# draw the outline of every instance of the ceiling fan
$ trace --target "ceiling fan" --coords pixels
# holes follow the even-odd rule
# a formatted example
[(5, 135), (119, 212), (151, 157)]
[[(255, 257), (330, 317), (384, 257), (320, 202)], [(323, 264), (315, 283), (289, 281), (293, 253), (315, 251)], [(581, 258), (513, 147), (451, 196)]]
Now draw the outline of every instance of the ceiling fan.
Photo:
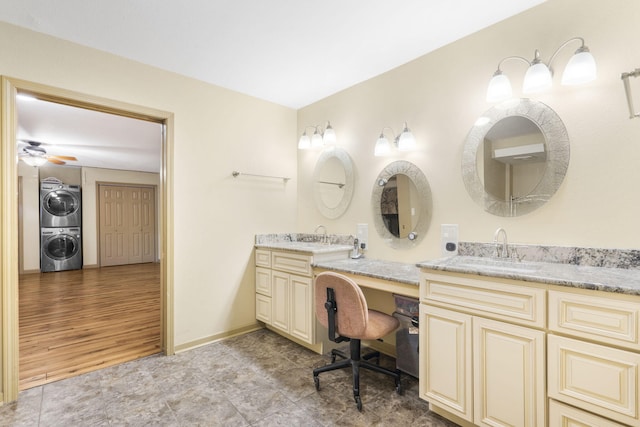
[(40, 142), (28, 140), (20, 140), (24, 143), (22, 149), (19, 153), (19, 158), (29, 165), (32, 166), (41, 166), (48, 162), (58, 165), (62, 165), (66, 164), (66, 161), (77, 161), (77, 158), (73, 156), (55, 155), (48, 155), (45, 149), (41, 147), (42, 143)]

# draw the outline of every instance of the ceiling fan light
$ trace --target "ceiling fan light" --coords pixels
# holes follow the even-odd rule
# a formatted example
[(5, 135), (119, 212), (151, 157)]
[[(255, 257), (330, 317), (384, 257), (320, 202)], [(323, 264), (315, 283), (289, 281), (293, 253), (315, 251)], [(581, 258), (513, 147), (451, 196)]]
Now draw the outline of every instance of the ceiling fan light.
[(21, 157), (21, 160), (28, 165), (34, 167), (38, 167), (43, 165), (47, 162), (47, 158), (40, 156), (23, 156), (25, 157)]
[(486, 101), (491, 103), (495, 102), (499, 102), (508, 99), (512, 97), (512, 88), (509, 80), (507, 76), (503, 74), (499, 69), (496, 72), (490, 81), (487, 91), (486, 97)]
[(586, 83), (595, 80), (597, 75), (597, 72), (595, 60), (587, 47), (580, 47), (571, 58), (563, 73), (561, 84), (566, 85), (577, 85)]
[(549, 89), (552, 85), (552, 80), (551, 73), (547, 65), (541, 62), (534, 62), (528, 69), (524, 78), (523, 89), (523, 93), (528, 94), (543, 91)]

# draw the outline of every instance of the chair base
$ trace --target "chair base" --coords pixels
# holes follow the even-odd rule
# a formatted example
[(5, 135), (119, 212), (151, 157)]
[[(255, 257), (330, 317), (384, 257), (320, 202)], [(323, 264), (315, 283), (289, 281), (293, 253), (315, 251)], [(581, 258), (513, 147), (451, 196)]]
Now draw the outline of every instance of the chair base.
[[(360, 388), (359, 384), (360, 374), (360, 368), (364, 368), (373, 371), (388, 375), (394, 378), (397, 393), (401, 395), (402, 391), (399, 369), (394, 371), (381, 367), (377, 364), (368, 361), (375, 358), (379, 359), (381, 353), (377, 352), (370, 353), (361, 357), (361, 341), (358, 339), (350, 339), (350, 358), (340, 350), (331, 350), (332, 359), (331, 364), (313, 370), (314, 383), (317, 390), (319, 390), (319, 380), (318, 375), (321, 373), (351, 367), (353, 379), (353, 393), (357, 408), (360, 412), (362, 409), (362, 402), (360, 396)], [(344, 359), (336, 362), (336, 355)]]

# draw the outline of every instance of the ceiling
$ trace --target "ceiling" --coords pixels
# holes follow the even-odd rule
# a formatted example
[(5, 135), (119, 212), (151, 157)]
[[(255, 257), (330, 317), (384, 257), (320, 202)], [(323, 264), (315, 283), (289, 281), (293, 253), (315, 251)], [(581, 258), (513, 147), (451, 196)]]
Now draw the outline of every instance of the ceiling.
[[(393, 2), (386, 0), (324, 0), (320, 2), (304, 0), (192, 0), (181, 2), (173, 0), (112, 0), (103, 2), (80, 0), (51, 1), (31, 0), (0, 0), (0, 20), (90, 47), (296, 109), (307, 105), (408, 62), (452, 42), (539, 4), (546, 0), (404, 0)], [(130, 158), (143, 141), (136, 137), (131, 141), (120, 139), (122, 146), (130, 148), (119, 157)], [(22, 130), (35, 139), (31, 126), (38, 118), (30, 118)], [(74, 134), (74, 130), (56, 126), (57, 132)], [(54, 136), (37, 135), (52, 141)], [(59, 139), (73, 140), (63, 135)], [(99, 123), (93, 129), (101, 129)]]

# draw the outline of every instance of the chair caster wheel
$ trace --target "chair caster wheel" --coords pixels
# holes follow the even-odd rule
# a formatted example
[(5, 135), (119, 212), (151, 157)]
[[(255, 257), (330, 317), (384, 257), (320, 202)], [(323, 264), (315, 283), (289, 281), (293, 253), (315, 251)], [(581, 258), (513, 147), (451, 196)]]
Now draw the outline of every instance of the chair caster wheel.
[(320, 386), (319, 377), (315, 376), (314, 376), (314, 382), (316, 390), (318, 391), (320, 390)]
[(396, 391), (398, 395), (402, 395), (403, 394), (403, 390), (402, 385), (400, 379), (396, 380)]
[(360, 411), (361, 413), (362, 409), (362, 402), (360, 396), (355, 396), (356, 405), (359, 412)]

